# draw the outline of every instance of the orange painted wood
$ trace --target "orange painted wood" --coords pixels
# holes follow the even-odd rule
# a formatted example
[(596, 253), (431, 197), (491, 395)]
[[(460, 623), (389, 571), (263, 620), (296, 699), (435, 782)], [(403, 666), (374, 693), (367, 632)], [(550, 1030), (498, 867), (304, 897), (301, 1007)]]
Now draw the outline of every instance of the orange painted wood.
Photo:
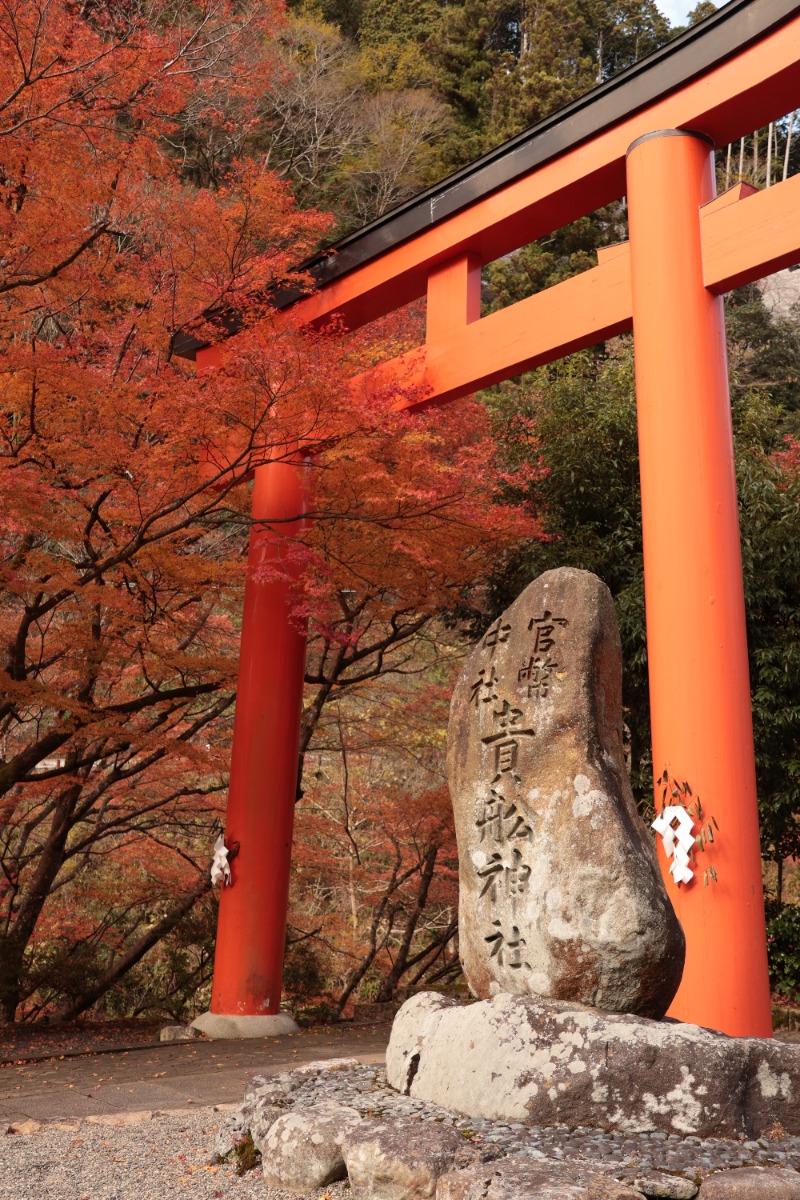
[[(669, 1015), (740, 1036), (771, 1036), (771, 1022), (742, 573), (722, 300), (703, 286), (700, 205), (714, 194), (714, 160), (710, 146), (696, 136), (655, 136), (633, 147), (628, 160), (629, 231), (641, 481), (648, 656), (654, 771), (685, 781), (720, 826), (713, 846), (697, 855), (699, 880), (675, 886), (661, 853), (665, 882), (686, 935), (687, 955), (683, 979)], [(702, 872), (713, 864), (719, 881), (703, 887)], [(735, 208), (716, 210), (715, 221)], [(745, 210), (752, 198), (735, 207)]]
[(381, 388), (398, 378), (407, 387), (422, 388), (430, 395), (423, 401), (406, 405), (415, 409), (431, 403), (444, 403), (631, 328), (631, 308), (627, 248), (621, 254), (597, 267), (442, 337), (434, 344), (410, 352), (375, 368), (354, 382), (354, 386)]
[(704, 277), (706, 286), (720, 293), (764, 277), (800, 261), (800, 176), (796, 175), (779, 184), (743, 197), (739, 203), (713, 211), (704, 210), (703, 233)]
[(480, 319), (481, 295), (481, 263), (478, 257), (472, 254), (463, 254), (432, 269), (428, 278), (426, 313), (426, 342), (435, 345), (451, 333), (461, 331), (468, 325)]
[[(486, 319), (479, 319), (479, 267), (626, 193), (626, 151), (633, 140), (660, 127), (702, 131), (721, 145), (795, 108), (800, 82), (800, 15), (675, 92), (343, 277), (300, 303), (309, 325), (340, 312), (353, 329), (428, 292), (427, 345), (353, 381), (359, 388), (398, 378), (427, 394), (422, 403), (442, 403), (630, 328), (634, 313), (641, 442), (643, 506), (655, 765), (689, 781), (721, 828), (712, 857), (720, 882), (707, 890), (692, 884), (675, 899), (690, 944), (687, 971), (672, 1014), (737, 1034), (769, 1034), (770, 1026), (742, 590), (721, 302), (714, 294), (800, 260), (797, 179), (748, 197), (744, 187), (714, 202), (709, 151), (689, 136), (643, 141), (629, 157), (628, 180), (633, 251), (625, 244), (601, 251), (597, 267)], [(279, 1001), (305, 640), (292, 620), (288, 585), (250, 575), (246, 592), (227, 834), (243, 846), (233, 866), (235, 883), (222, 897), (212, 1008), (219, 1013), (275, 1012)], [(283, 537), (267, 525), (271, 514), (302, 510), (302, 470), (277, 463), (256, 473), (254, 514), (267, 522), (251, 538), (251, 564), (280, 561)], [(198, 368), (214, 365), (214, 350), (198, 353)]]
[(425, 294), (429, 269), (461, 253), (474, 252), (484, 264), (538, 238), (625, 194), (625, 157), (628, 146), (640, 136), (660, 128), (689, 128), (705, 132), (720, 146), (795, 109), (800, 88), (800, 15), (768, 36), (644, 111), (638, 112), (586, 144), (553, 160), (527, 177), (501, 189), (325, 287), (300, 303), (308, 323), (323, 321), (339, 311), (352, 329)]
[[(292, 583), (298, 571), (286, 554), (287, 544), (302, 526), (306, 502), (306, 469), (299, 463), (272, 463), (256, 468), (252, 507), (253, 525), (249, 548), (225, 832), (227, 846), (239, 843), (239, 851), (231, 864), (232, 886), (221, 888), (211, 1005), (213, 1013), (233, 1015), (278, 1014), (280, 1006), (296, 788), (306, 645), (305, 626), (295, 617)], [(282, 521), (275, 529), (269, 520)]]
[[(231, 865), (233, 885), (221, 888), (210, 1011), (230, 1015), (278, 1014), (280, 1005), (293, 828), (306, 645), (304, 626), (293, 615), (292, 581), (297, 567), (286, 556), (287, 542), (300, 531), (307, 502), (307, 470), (299, 455), (296, 462), (273, 463), (255, 469), (252, 507), (253, 527), (251, 531), (243, 614), (229, 790), (227, 801), (225, 835), (228, 848), (238, 842), (239, 850)], [(219, 352), (211, 346), (198, 352), (197, 363), (200, 372), (218, 366)], [(269, 525), (269, 520), (282, 520), (276, 530)], [(270, 577), (270, 568), (281, 573)]]
[[(426, 346), (381, 364), (355, 382), (355, 387), (384, 388), (394, 379), (427, 393), (425, 400), (407, 405), (411, 408), (447, 402), (630, 329), (632, 316), (629, 270), (629, 244), (625, 242), (599, 250), (597, 267), (469, 325), (460, 320), (434, 326), (437, 335)], [(762, 191), (738, 184), (700, 209), (705, 285), (717, 292), (757, 279), (781, 267), (800, 262), (800, 176)]]

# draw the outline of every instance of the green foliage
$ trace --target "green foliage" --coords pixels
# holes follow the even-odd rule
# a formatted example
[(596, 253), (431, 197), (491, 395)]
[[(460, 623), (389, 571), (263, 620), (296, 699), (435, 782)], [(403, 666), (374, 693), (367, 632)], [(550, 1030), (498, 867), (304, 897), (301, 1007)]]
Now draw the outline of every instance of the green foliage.
[(403, 44), (414, 42), (422, 43), (429, 37), (437, 25), (440, 9), (434, 0), (407, 0), (402, 6), (398, 6), (395, 0), (365, 0), (359, 32), (359, 41), (362, 46), (377, 46), (388, 43)]
[(775, 427), (781, 417), (758, 392), (737, 403), (734, 412), (740, 450), (737, 473), (740, 501), (742, 544), (757, 771), (759, 788), (762, 848), (765, 857), (779, 863), (800, 853), (800, 826), (796, 817), (800, 808), (800, 476), (764, 451), (775, 439)]
[(726, 321), (730, 352), (731, 392), (734, 403), (747, 392), (768, 391), (770, 406), (784, 410), (776, 414), (780, 419), (774, 423), (772, 449), (777, 445), (782, 434), (800, 432), (800, 393), (797, 386), (800, 381), (800, 333), (797, 320), (789, 317), (773, 317), (766, 308), (756, 285), (751, 285), (730, 294), (726, 303)]
[(768, 956), (771, 986), (774, 991), (793, 1001), (800, 999), (800, 905), (781, 905), (775, 901), (767, 905), (767, 922)]
[[(216, 898), (211, 894), (196, 904), (164, 938), (152, 948), (92, 1007), (95, 1018), (110, 1019), (145, 1016), (186, 1023), (209, 1005), (217, 908)], [(162, 916), (161, 905), (126, 904), (107, 909), (102, 918), (82, 936), (78, 928), (68, 924), (53, 930), (48, 923), (27, 948), (21, 974), (21, 1011), (27, 1019), (34, 1019), (52, 1007), (62, 1010), (85, 992), (87, 981), (102, 977), (125, 948)], [(88, 896), (82, 899), (81, 910), (94, 908)]]
[(605, 0), (544, 0), (533, 7), (518, 0), (464, 0), (444, 8), (439, 26), (432, 34), (427, 47), (440, 76), (440, 92), (453, 107), (460, 124), (474, 131), (484, 150), (536, 123), (663, 44), (670, 36), (669, 24), (651, 0), (626, 0), (614, 5)]
[(626, 236), (626, 224), (621, 204), (613, 204), (567, 225), (541, 240), (533, 243), (491, 264), (486, 272), (486, 283), (489, 300), (488, 311), (494, 311), (516, 302), (596, 265), (598, 248), (623, 240)]
[(236, 1165), (236, 1176), (242, 1176), (261, 1165), (262, 1157), (260, 1151), (255, 1147), (251, 1134), (247, 1134), (236, 1142), (233, 1148), (233, 1155)]
[(306, 1002), (313, 997), (317, 997), (324, 991), (325, 985), (318, 953), (309, 939), (304, 938), (293, 941), (290, 936), (287, 941), (283, 972), (283, 989), (284, 995), (290, 1003)]
[(709, 0), (702, 0), (699, 4), (689, 12), (687, 20), (690, 27), (699, 23), (716, 12), (717, 6)]

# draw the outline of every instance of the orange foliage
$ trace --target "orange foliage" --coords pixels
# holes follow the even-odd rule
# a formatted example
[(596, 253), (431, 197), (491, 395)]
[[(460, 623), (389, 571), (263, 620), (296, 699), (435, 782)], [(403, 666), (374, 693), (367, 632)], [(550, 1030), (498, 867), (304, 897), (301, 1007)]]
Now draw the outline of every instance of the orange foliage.
[[(255, 465), (292, 454), (300, 443), (314, 458), (314, 520), (296, 550), (310, 568), (298, 606), (315, 630), (305, 748), (331, 693), (391, 666), (394, 649), (467, 586), (476, 586), (492, 557), (537, 526), (498, 502), (493, 448), (480, 408), (469, 404), (411, 417), (395, 413), (397, 394), (365, 395), (346, 383), (375, 352), (369, 341), (308, 333), (258, 299), (272, 288), (304, 281), (295, 269), (330, 226), (326, 216), (296, 209), (287, 186), (256, 162), (231, 163), (216, 191), (189, 188), (165, 148), (185, 135), (188, 111), (204, 124), (231, 122), (231, 95), (244, 112), (270, 62), (253, 50), (280, 17), (277, 5), (211, 0), (77, 6), (64, 0), (15, 0), (0, 7), (0, 337), (0, 502), (5, 518), (0, 539), (2, 665), (0, 795), (0, 1016), (11, 1020), (25, 990), (25, 955), (61, 930), (64, 958), (79, 935), (115, 953), (129, 936), (202, 886), (225, 785), (248, 506), (245, 478)], [(179, 331), (217, 336), (207, 312), (235, 309), (243, 329), (225, 348), (220, 369), (201, 375), (171, 352)], [(390, 788), (400, 826), (416, 802)], [(225, 112), (213, 105), (221, 81), (227, 81)]]

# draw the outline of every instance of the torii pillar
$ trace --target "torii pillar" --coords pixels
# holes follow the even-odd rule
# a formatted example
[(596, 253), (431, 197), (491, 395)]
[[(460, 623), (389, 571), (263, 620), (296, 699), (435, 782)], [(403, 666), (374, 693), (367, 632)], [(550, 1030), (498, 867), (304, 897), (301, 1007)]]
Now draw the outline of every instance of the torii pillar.
[(704, 287), (700, 209), (715, 196), (713, 145), (701, 135), (665, 129), (637, 139), (628, 150), (627, 165), (631, 277), (642, 506), (648, 658), (654, 773), (687, 782), (720, 827), (712, 852), (718, 881), (703, 886), (703, 852), (692, 884), (678, 887), (661, 862), (671, 899), (686, 934), (687, 956), (683, 981), (668, 1015), (737, 1035), (772, 1036), (744, 600), (722, 298)]
[(231, 861), (232, 885), (221, 890), (210, 1010), (191, 1022), (195, 1027), (215, 1038), (263, 1037), (294, 1032), (298, 1027), (291, 1016), (280, 1009), (298, 766), (298, 756), (306, 648), (305, 624), (297, 616), (294, 592), (299, 565), (290, 548), (305, 521), (308, 466), (297, 456), (260, 466), (254, 472), (252, 520), (245, 591), (232, 754), (225, 831), (226, 845), (237, 852)]

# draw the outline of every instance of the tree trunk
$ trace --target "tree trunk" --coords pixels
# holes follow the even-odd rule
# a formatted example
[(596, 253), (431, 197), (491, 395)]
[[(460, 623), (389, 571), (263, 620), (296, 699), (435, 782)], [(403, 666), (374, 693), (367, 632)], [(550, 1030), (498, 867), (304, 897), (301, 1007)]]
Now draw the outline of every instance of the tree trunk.
[(369, 947), (360, 965), (352, 971), (342, 992), (337, 1003), (336, 1014), (340, 1017), (350, 997), (366, 974), (372, 963), (388, 940), (392, 930), (394, 912), (390, 911), (387, 928), (379, 943), (378, 940), (378, 931), (385, 912), (388, 906), (388, 893), (381, 900), (372, 922), (370, 932)]
[(10, 938), (2, 938), (0, 942), (0, 1024), (13, 1024), (20, 997), (20, 985), (24, 948)]
[(392, 1000), (398, 983), (407, 968), (410, 949), (418, 923), (425, 906), (430, 885), (434, 872), (439, 846), (432, 846), (424, 857), (418, 892), (414, 906), (408, 915), (402, 940), (392, 967), (382, 984), (377, 998), (378, 1002), (387, 1002)]
[(212, 886), (209, 873), (204, 873), (191, 889), (182, 896), (162, 920), (145, 934), (141, 939), (116, 961), (78, 997), (58, 1014), (58, 1020), (70, 1021), (90, 1007), (116, 984), (152, 948), (174, 929), (180, 921), (191, 909), (199, 898), (209, 892)]
[(34, 877), (18, 909), (9, 933), (0, 942), (0, 1020), (7, 1023), (13, 1022), (20, 999), (22, 971), (25, 951), (32, 936), (52, 886), (65, 860), (66, 843), (72, 826), (75, 805), (80, 794), (80, 784), (67, 788), (60, 797)]
[(791, 144), (795, 113), (793, 111), (790, 115), (787, 133), (787, 137), (785, 150), (782, 181), (786, 181), (788, 176)]

